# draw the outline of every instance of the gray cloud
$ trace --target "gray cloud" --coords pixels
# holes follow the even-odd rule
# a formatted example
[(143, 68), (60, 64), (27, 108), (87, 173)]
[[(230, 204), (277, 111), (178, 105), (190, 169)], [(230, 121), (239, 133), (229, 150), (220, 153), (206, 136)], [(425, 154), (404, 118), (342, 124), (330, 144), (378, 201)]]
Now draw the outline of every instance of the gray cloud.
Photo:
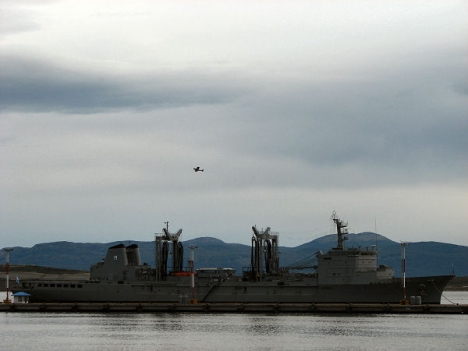
[[(152, 72), (147, 75), (95, 71), (59, 66), (49, 62), (2, 55), (0, 64), (5, 68), (0, 74), (0, 108), (5, 111), (60, 112), (86, 114), (125, 110), (148, 111), (137, 118), (105, 118), (99, 117), (83, 123), (85, 130), (91, 128), (97, 133), (116, 128), (118, 133), (153, 131), (158, 138), (170, 137), (184, 139), (189, 149), (191, 144), (231, 155), (233, 165), (251, 158), (252, 168), (260, 160), (265, 173), (275, 172), (275, 177), (253, 176), (247, 178), (225, 174), (221, 186), (251, 186), (256, 185), (287, 186), (291, 185), (308, 187), (312, 178), (317, 186), (365, 187), (370, 185), (407, 183), (434, 182), (444, 179), (461, 180), (466, 175), (467, 125), (464, 115), (466, 103), (461, 97), (459, 66), (454, 63), (447, 65), (439, 58), (440, 67), (435, 67), (433, 62), (417, 67), (410, 60), (406, 66), (392, 67), (376, 72), (372, 69), (357, 71), (352, 75), (326, 81), (316, 79), (320, 72), (307, 72), (302, 80), (265, 76), (253, 78), (246, 72), (212, 72), (205, 70), (163, 73)], [(302, 176), (291, 176), (287, 169), (274, 170), (278, 162), (288, 165), (301, 164), (304, 168)], [(195, 105), (220, 105), (219, 109), (183, 109)], [(155, 112), (177, 107), (178, 113)]]
[(234, 80), (222, 73), (216, 73), (206, 72), (202, 74), (186, 71), (144, 74), (140, 73), (129, 74), (89, 71), (85, 69), (66, 67), (42, 60), (3, 54), (0, 58), (2, 69), (0, 73), (0, 110), (7, 111), (83, 113), (92, 113), (129, 108), (138, 109), (145, 109), (164, 108), (200, 104), (220, 104), (227, 103), (246, 93), (246, 89), (236, 85)]
[[(31, 11), (22, 9), (22, 10), (14, 8), (15, 4), (17, 6), (19, 1), (4, 1), (2, 4), (2, 14), (0, 24), (0, 39), (3, 39), (8, 36), (12, 34), (27, 32), (36, 30), (40, 29), (40, 26), (34, 18), (34, 13)], [(33, 3), (33, 1), (20, 1), (23, 3)]]
[[(373, 184), (434, 182), (451, 179), (462, 180), (466, 174), (466, 154), (468, 143), (465, 137), (468, 126), (464, 116), (465, 104), (463, 100), (452, 102), (458, 92), (441, 90), (439, 85), (417, 89), (420, 80), (425, 78), (414, 72), (405, 79), (406, 84), (402, 84), (400, 77), (388, 77), (383, 81), (350, 82), (337, 85), (318, 85), (313, 82), (283, 90), (279, 89), (264, 99), (256, 102), (252, 109), (242, 111), (246, 120), (244, 125), (234, 126), (228, 144), (243, 149), (245, 153), (286, 160), (292, 157), (314, 169), (325, 169), (329, 172), (341, 172), (341, 168), (347, 165), (355, 165), (356, 178), (343, 174), (338, 178), (351, 180), (348, 186), (367, 186)], [(242, 145), (235, 144), (235, 140), (242, 132), (244, 139)], [(330, 175), (330, 181), (337, 176)]]

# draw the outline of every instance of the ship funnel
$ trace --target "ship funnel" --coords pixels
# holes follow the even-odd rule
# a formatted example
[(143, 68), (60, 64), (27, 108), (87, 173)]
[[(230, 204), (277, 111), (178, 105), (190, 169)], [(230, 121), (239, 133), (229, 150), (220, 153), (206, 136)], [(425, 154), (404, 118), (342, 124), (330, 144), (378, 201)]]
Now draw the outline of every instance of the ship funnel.
[(134, 245), (127, 246), (126, 251), (128, 263), (128, 265), (141, 265), (141, 260), (140, 255), (139, 248), (137, 244), (132, 244)]

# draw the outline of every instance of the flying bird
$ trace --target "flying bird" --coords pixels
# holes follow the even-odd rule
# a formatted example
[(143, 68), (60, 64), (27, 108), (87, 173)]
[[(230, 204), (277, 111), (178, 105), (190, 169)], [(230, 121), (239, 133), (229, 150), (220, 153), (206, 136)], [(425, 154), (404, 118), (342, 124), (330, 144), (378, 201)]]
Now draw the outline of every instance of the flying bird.
[(204, 169), (201, 169), (198, 165), (197, 167), (192, 169), (196, 172), (204, 172)]

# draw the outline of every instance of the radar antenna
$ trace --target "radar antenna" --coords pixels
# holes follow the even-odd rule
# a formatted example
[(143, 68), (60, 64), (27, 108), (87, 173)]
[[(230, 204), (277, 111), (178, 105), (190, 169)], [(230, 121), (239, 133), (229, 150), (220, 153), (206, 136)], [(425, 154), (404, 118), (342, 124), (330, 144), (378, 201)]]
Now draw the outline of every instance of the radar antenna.
[(337, 237), (338, 235), (337, 242), (337, 247), (333, 249), (336, 250), (344, 250), (344, 248), (343, 241), (348, 240), (347, 233), (348, 235), (348, 231), (347, 229), (348, 223), (341, 220), (337, 215), (335, 211), (333, 211), (331, 218), (334, 222), (336, 226), (337, 230)]

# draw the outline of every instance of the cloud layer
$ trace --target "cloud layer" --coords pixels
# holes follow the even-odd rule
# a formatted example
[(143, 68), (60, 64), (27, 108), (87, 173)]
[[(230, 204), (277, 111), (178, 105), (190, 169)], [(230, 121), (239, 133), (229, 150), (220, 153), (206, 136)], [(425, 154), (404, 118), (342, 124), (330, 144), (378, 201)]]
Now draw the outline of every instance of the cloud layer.
[[(382, 219), (382, 233), (396, 240), (441, 240), (467, 245), (465, 228), (458, 219), (466, 215), (468, 125), (466, 113), (468, 106), (466, 7), (457, 1), (395, 4), (388, 1), (323, 4), (316, 2), (229, 3), (226, 8), (209, 1), (194, 5), (183, 1), (154, 4), (145, 0), (130, 8), (124, 1), (114, 8), (89, 2), (72, 6), (66, 1), (54, 1), (42, 4), (6, 2), (2, 9), (7, 15), (0, 39), (0, 75), (1, 221), (6, 243), (17, 245), (62, 239), (76, 241), (108, 241), (126, 238), (145, 240), (166, 220), (186, 228), (189, 237), (208, 235), (232, 242), (248, 242), (250, 225), (277, 226), (287, 244), (296, 245), (329, 232), (328, 216), (334, 208), (345, 215), (358, 231), (372, 230), (376, 218)], [(198, 164), (207, 170), (202, 174), (193, 174), (191, 168)]]

